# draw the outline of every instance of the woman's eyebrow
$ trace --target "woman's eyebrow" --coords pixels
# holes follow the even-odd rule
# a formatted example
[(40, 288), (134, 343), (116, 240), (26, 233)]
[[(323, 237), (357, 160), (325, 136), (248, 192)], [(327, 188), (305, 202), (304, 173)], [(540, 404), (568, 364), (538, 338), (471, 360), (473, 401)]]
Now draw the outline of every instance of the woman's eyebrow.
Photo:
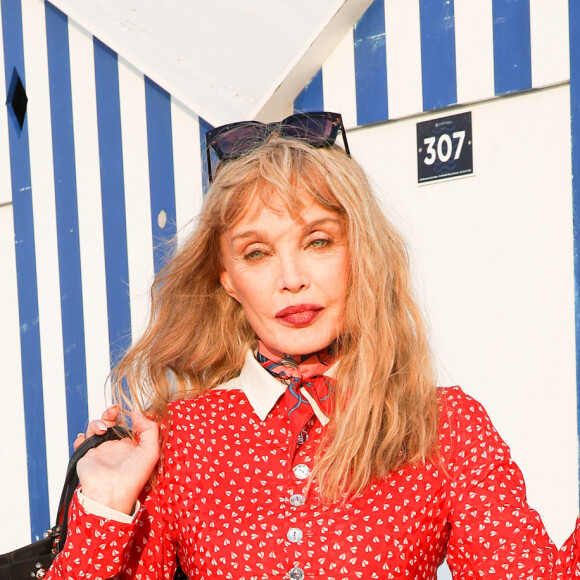
[(328, 218), (323, 218), (309, 222), (305, 222), (303, 225), (303, 229), (308, 230), (312, 230), (322, 225), (330, 224), (337, 225), (342, 228), (343, 224), (342, 219), (336, 218), (326, 217)]
[(248, 230), (234, 235), (231, 240), (232, 244), (239, 240), (244, 240), (250, 238), (255, 238), (255, 237), (259, 238), (263, 237), (264, 233), (257, 230)]

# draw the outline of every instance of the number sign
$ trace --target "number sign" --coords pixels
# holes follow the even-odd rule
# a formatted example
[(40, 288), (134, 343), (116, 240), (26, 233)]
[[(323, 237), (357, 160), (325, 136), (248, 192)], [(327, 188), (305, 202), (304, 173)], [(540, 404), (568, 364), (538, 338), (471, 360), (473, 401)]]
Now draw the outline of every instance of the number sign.
[(473, 173), (472, 137), (471, 112), (459, 114), (423, 122), (417, 123), (418, 178), (419, 183), (466, 175)]

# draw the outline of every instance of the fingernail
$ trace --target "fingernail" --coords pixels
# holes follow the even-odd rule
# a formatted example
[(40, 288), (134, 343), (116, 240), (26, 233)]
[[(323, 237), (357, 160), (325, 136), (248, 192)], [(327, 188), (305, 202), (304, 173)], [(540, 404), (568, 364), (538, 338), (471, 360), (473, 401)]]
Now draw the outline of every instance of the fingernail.
[(107, 430), (107, 426), (102, 421), (98, 421), (97, 424), (97, 426), (98, 430), (102, 431), (106, 431)]
[(76, 438), (77, 439), (80, 437), (84, 437), (84, 433), (81, 432), (80, 434), (79, 432)]

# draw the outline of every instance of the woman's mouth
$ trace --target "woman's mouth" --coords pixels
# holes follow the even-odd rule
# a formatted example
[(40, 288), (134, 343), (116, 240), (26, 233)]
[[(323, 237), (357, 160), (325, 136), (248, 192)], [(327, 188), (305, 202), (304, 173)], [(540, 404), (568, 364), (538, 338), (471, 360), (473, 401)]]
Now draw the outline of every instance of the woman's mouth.
[(323, 307), (315, 304), (299, 304), (287, 307), (278, 312), (275, 316), (276, 319), (286, 326), (295, 327), (302, 327), (307, 326), (313, 322), (319, 315), (323, 309)]

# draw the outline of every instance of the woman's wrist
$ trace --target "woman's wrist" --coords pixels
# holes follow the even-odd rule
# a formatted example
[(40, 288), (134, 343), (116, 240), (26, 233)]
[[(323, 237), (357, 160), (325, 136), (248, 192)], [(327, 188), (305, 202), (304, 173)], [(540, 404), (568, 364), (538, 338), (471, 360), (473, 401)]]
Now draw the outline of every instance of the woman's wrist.
[(126, 491), (120, 492), (117, 490), (105, 485), (92, 486), (85, 483), (80, 491), (83, 497), (87, 500), (111, 510), (130, 516), (134, 514), (137, 501), (137, 497), (126, 493)]
[(140, 503), (137, 499), (132, 513), (128, 514), (111, 508), (96, 501), (84, 495), (80, 489), (78, 492), (78, 499), (80, 504), (86, 513), (122, 523), (128, 524), (132, 524), (140, 508)]

